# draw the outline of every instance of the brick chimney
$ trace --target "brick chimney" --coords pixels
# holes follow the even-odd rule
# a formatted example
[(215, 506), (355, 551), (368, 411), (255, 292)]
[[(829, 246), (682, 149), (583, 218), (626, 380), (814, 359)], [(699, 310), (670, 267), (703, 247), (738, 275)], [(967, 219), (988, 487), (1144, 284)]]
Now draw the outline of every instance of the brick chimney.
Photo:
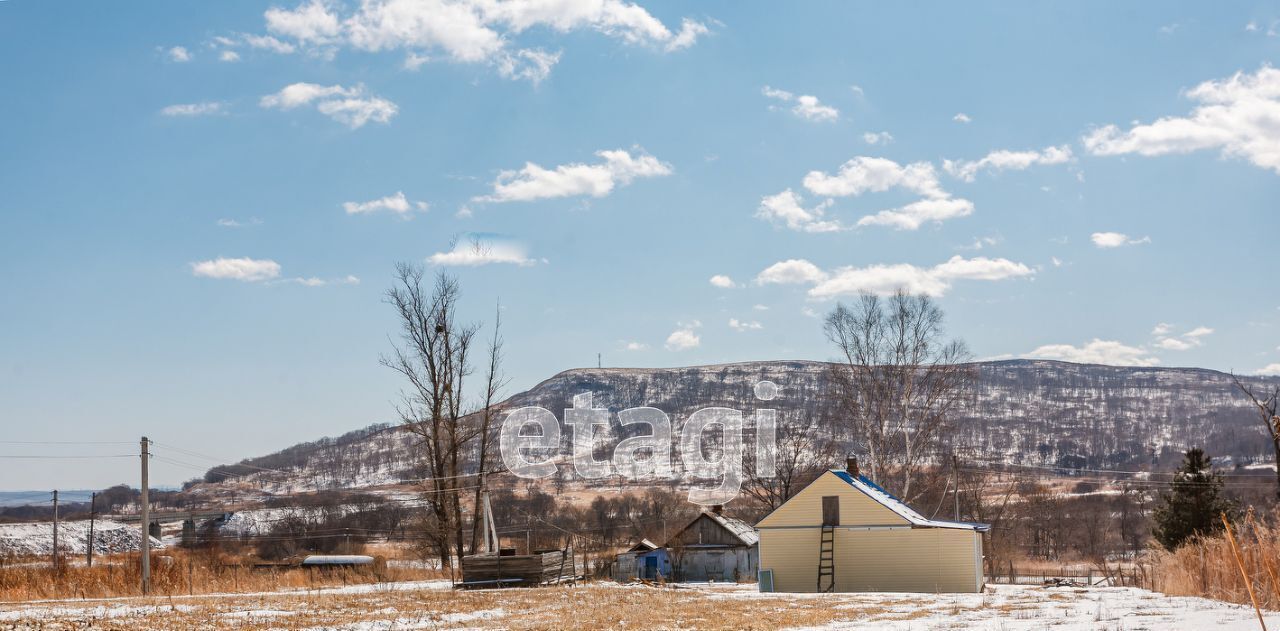
[(719, 515), (723, 513), (723, 505), (718, 504), (711, 507), (711, 511), (716, 514)]
[(846, 468), (847, 472), (856, 478), (860, 476), (860, 472), (857, 457), (855, 456), (848, 456), (846, 462)]

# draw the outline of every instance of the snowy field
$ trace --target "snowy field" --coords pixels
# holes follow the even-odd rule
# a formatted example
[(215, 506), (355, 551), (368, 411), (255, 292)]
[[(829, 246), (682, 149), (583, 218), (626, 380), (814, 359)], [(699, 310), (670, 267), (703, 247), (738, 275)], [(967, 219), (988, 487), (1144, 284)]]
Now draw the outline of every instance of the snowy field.
[[(1258, 621), (1250, 608), (1196, 598), (1173, 598), (1133, 588), (1053, 589), (1025, 586), (996, 586), (987, 594), (931, 595), (890, 593), (817, 595), (759, 594), (752, 585), (691, 585), (672, 588), (594, 584), (589, 586), (514, 590), (453, 591), (445, 580), (294, 592), (0, 604), (0, 628), (203, 629), (342, 629), (354, 631), (401, 629), (808, 629), (825, 631), (845, 629), (923, 630), (928, 629), (1050, 630), (1151, 630), (1256, 629)], [(1280, 612), (1266, 616), (1271, 628), (1280, 628)]]

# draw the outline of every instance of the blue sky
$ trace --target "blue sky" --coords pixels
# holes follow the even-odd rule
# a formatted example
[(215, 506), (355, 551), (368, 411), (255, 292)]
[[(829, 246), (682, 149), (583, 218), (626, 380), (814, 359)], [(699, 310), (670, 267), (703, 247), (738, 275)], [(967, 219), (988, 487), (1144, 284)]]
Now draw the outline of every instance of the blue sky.
[[(382, 299), (397, 260), (449, 268), (462, 278), (467, 316), (487, 323), (501, 300), (512, 392), (602, 356), (606, 366), (664, 366), (832, 356), (817, 318), (841, 299), (903, 285), (938, 296), (954, 332), (981, 358), (1038, 356), (1081, 361), (1280, 372), (1280, 298), (1273, 291), (1280, 159), (1280, 4), (942, 3), (668, 3), (489, 1), (55, 3), (0, 1), (0, 295), (0, 427), (12, 441), (152, 439), (233, 460), (392, 418), (399, 381), (378, 363), (396, 323)], [(89, 486), (134, 480), (134, 460), (4, 460), (0, 488)], [(9, 445), (6, 454), (114, 455), (129, 446)], [(199, 471), (158, 462), (156, 479), (175, 484)]]

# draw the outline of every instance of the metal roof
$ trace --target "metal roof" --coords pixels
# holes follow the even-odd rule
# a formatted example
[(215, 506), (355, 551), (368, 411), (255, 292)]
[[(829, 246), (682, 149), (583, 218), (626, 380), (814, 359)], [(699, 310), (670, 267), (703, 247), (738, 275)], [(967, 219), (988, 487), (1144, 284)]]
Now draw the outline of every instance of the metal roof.
[(703, 514), (710, 518), (741, 541), (748, 546), (756, 545), (759, 540), (758, 531), (752, 526), (741, 520), (725, 516), (722, 514), (711, 511), (704, 511)]
[(921, 527), (958, 529), (973, 530), (981, 532), (990, 531), (990, 525), (979, 523), (936, 520), (926, 518), (868, 478), (862, 475), (854, 476), (845, 470), (831, 469), (830, 472), (879, 503), (905, 519), (914, 526)]
[(309, 555), (302, 561), (302, 565), (306, 566), (329, 565), (365, 565), (374, 563), (374, 557), (365, 555)]

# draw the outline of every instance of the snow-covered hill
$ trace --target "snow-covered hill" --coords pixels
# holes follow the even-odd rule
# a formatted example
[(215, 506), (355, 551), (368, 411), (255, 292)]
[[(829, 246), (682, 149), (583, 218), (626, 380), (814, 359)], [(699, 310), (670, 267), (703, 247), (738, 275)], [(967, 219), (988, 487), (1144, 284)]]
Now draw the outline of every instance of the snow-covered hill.
[[(1096, 468), (1125, 468), (1167, 462), (1188, 446), (1203, 446), (1220, 462), (1253, 463), (1268, 457), (1269, 447), (1255, 413), (1225, 373), (1205, 369), (1117, 367), (1034, 360), (977, 362), (978, 380), (973, 399), (959, 410), (947, 435), (954, 445), (997, 461)], [(757, 408), (778, 409), (780, 423), (830, 422), (838, 418), (827, 397), (830, 364), (810, 361), (767, 361), (667, 369), (593, 368), (568, 370), (506, 400), (507, 408), (534, 405), (550, 409), (560, 418), (576, 393), (593, 392), (594, 405), (616, 412), (629, 407), (650, 406), (666, 411), (678, 428), (693, 410), (718, 405), (739, 410), (749, 416)], [(282, 493), (328, 488), (354, 488), (388, 484), (420, 476), (415, 470), (415, 437), (392, 426), (380, 425), (309, 443), (222, 470), (235, 473), (265, 492)], [(767, 402), (755, 400), (752, 386), (765, 379), (780, 385), (779, 397)], [(1257, 386), (1280, 383), (1280, 379), (1255, 377), (1246, 380)], [(265, 472), (251, 467), (284, 470), (288, 475)]]

